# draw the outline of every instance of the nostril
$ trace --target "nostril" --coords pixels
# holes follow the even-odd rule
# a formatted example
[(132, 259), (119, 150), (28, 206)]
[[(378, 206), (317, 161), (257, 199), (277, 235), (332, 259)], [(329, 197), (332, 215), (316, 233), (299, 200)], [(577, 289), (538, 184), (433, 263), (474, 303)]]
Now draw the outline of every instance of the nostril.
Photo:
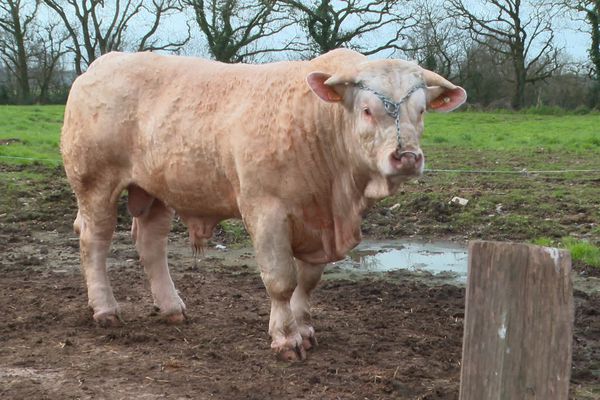
[(398, 149), (392, 153), (393, 158), (399, 161), (401, 161), (402, 158), (407, 156), (413, 158), (416, 163), (420, 160), (421, 155), (412, 151), (402, 151)]
[(389, 162), (394, 174), (407, 175), (417, 175), (421, 173), (424, 165), (424, 156), (420, 150), (405, 150), (397, 148), (389, 154)]

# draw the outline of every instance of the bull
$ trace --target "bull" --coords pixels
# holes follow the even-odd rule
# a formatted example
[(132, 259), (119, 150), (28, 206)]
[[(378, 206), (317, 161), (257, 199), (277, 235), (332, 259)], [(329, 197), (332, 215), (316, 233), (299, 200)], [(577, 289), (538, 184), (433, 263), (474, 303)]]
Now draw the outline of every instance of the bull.
[(119, 324), (119, 309), (107, 276), (106, 260), (117, 219), (117, 203), (121, 193), (128, 191), (128, 210), (133, 215), (132, 236), (151, 287), (153, 298), (167, 322), (178, 323), (185, 319), (185, 305), (175, 289), (167, 264), (167, 238), (175, 212), (187, 226), (193, 246), (202, 246), (220, 221), (231, 218), (241, 218), (252, 239), (261, 276), (271, 301), (269, 328), (272, 349), (286, 359), (305, 359), (307, 350), (317, 344), (310, 314), (310, 296), (321, 277), (325, 264), (342, 258), (361, 241), (360, 225), (363, 212), (374, 202), (395, 192), (401, 183), (423, 173), (424, 156), (419, 143), (423, 131), (425, 110), (450, 111), (464, 103), (467, 92), (440, 76), (411, 62), (396, 60), (368, 60), (365, 56), (347, 49), (337, 49), (309, 61), (280, 62), (262, 65), (226, 64), (196, 58), (158, 55), (151, 53), (110, 53), (99, 58), (74, 82), (66, 106), (61, 139), (61, 151), (67, 177), (79, 205), (74, 227), (80, 238), (81, 263), (94, 320), (101, 325)]

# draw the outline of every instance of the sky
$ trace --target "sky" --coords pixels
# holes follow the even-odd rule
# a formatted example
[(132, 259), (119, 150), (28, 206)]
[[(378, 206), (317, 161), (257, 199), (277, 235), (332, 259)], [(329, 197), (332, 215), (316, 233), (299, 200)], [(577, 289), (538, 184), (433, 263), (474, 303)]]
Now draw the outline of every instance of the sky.
[[(555, 19), (556, 38), (556, 42), (558, 46), (563, 48), (566, 54), (575, 61), (584, 61), (588, 59), (588, 51), (591, 41), (589, 33), (585, 32), (586, 24), (580, 21), (573, 20), (572, 16), (564, 15), (559, 19)], [(191, 21), (193, 36), (188, 51), (192, 53), (204, 52), (203, 56), (207, 55), (202, 37), (197, 26), (193, 20)], [(192, 19), (191, 12), (187, 16), (181, 15), (172, 17), (170, 27), (172, 34), (177, 34), (185, 31), (185, 18)], [(473, 0), (474, 7), (480, 7), (484, 8), (485, 1), (479, 0)], [(296, 27), (288, 32), (301, 31), (300, 27)], [(287, 40), (288, 38), (281, 35), (282, 40)], [(293, 33), (289, 33), (290, 37), (293, 37)]]
[(578, 32), (561, 31), (559, 36), (559, 40), (563, 42), (566, 52), (575, 58), (579, 60), (588, 58), (588, 50), (592, 42), (588, 33)]
[(589, 33), (578, 31), (572, 28), (563, 28), (557, 32), (557, 40), (564, 48), (567, 54), (568, 54), (577, 60), (583, 60), (588, 58), (588, 50), (591, 44), (591, 38)]
[[(575, 21), (566, 15), (556, 21), (557, 30), (556, 33), (556, 42), (558, 46), (563, 48), (566, 54), (575, 61), (586, 61), (588, 58), (588, 51), (591, 41), (589, 33), (580, 31), (586, 28), (585, 24), (579, 21)], [(159, 33), (165, 37), (185, 37), (187, 33), (186, 20), (192, 26), (192, 39), (184, 49), (184, 53), (188, 55), (208, 56), (205, 45), (198, 27), (192, 16), (191, 9), (184, 14), (174, 15), (166, 18), (160, 28)], [(151, 18), (142, 16), (132, 20), (129, 35), (134, 37), (145, 32), (144, 25), (146, 25)], [(481, 0), (470, 0), (474, 9), (486, 10), (486, 2)], [(300, 31), (299, 27), (288, 29), (287, 37), (280, 35), (279, 40), (284, 41), (294, 36), (294, 32)], [(42, 10), (42, 20), (47, 20), (52, 17)], [(272, 58), (281, 59), (281, 55)], [(382, 57), (387, 54), (381, 54)]]

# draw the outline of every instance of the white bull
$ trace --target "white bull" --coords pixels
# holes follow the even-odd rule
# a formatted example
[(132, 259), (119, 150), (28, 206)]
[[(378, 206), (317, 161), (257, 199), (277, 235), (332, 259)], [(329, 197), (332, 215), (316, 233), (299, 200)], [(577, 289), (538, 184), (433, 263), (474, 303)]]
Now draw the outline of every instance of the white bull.
[(273, 349), (286, 359), (305, 358), (305, 351), (316, 343), (309, 310), (309, 297), (320, 278), (325, 263), (340, 259), (360, 241), (361, 214), (376, 200), (394, 193), (400, 183), (423, 172), (424, 158), (419, 145), (426, 108), (448, 112), (466, 101), (465, 91), (436, 74), (410, 62), (395, 60), (371, 60), (351, 50), (336, 50), (309, 61), (282, 62), (263, 65), (229, 65), (200, 59), (142, 53), (133, 54), (113, 53), (101, 57), (74, 83), (67, 102), (61, 145), (67, 177), (77, 197), (79, 210), (74, 226), (80, 237), (81, 260), (94, 320), (103, 325), (119, 324), (119, 310), (107, 277), (106, 260), (117, 219), (117, 202), (121, 192), (128, 190), (128, 207), (133, 217), (132, 233), (156, 303), (167, 320), (176, 324), (184, 319), (185, 306), (172, 283), (167, 264), (167, 237), (174, 212), (187, 224), (193, 244), (199, 246), (211, 235), (215, 225), (226, 218), (242, 218), (255, 246), (257, 263), (272, 303), (269, 328)]

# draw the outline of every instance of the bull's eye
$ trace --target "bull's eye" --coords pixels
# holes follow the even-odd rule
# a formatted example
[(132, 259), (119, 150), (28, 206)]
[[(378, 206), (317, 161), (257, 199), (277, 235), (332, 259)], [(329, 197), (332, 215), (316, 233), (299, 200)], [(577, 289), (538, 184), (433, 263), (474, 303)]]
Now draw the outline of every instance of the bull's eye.
[(370, 109), (366, 107), (363, 110), (363, 114), (368, 117), (370, 117), (372, 115)]

